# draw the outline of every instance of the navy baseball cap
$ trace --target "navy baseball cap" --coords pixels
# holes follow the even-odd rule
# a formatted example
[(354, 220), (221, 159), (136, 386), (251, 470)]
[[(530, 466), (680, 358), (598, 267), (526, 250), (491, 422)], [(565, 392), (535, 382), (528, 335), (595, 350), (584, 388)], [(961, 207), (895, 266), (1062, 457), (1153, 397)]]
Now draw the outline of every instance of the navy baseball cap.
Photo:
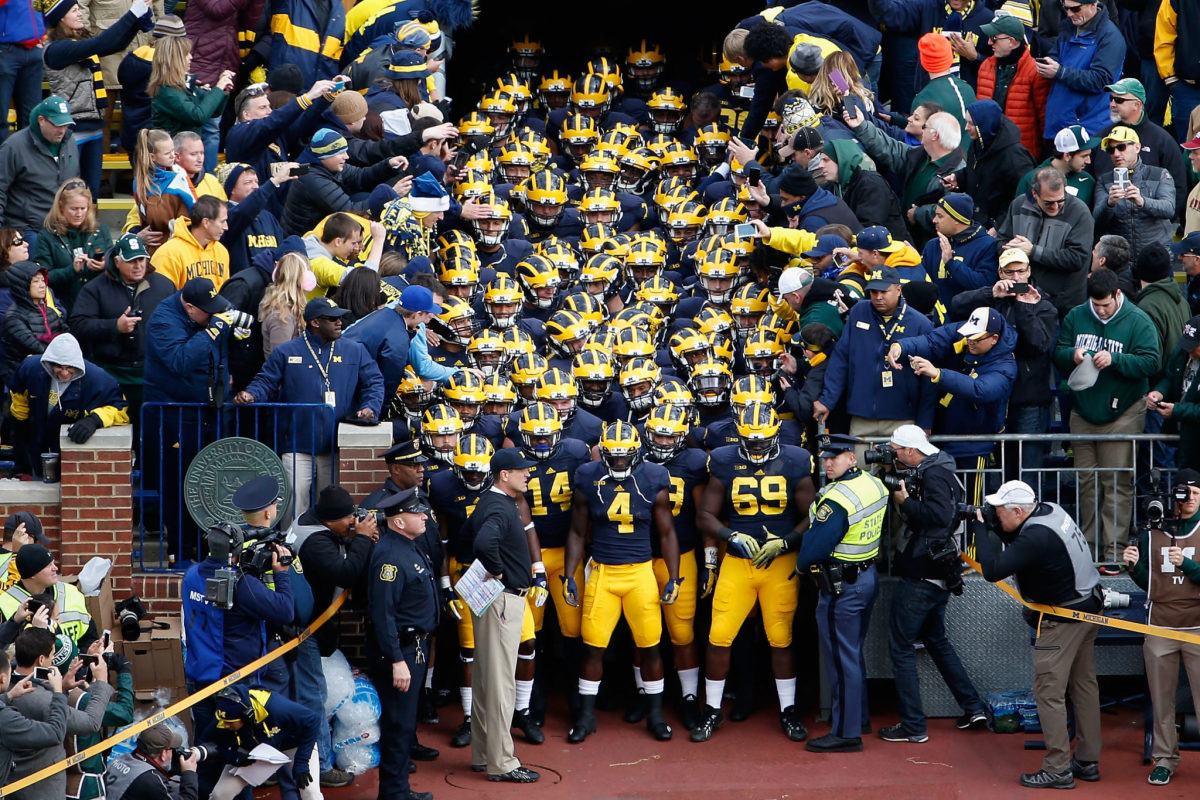
[(321, 318), (339, 318), (350, 312), (349, 310), (339, 307), (330, 299), (326, 297), (319, 297), (311, 300), (306, 304), (304, 312), (304, 320), (307, 322)]
[(879, 225), (864, 228), (856, 237), (856, 247), (888, 253), (895, 252), (903, 247), (903, 243), (894, 241), (886, 227)]
[(538, 462), (525, 457), (518, 448), (509, 448), (499, 449), (491, 459), (491, 470), (494, 475), (498, 475), (501, 470), (514, 470), (527, 469), (536, 466)]
[(230, 302), (224, 297), (218, 294), (215, 286), (212, 280), (206, 277), (193, 277), (186, 282), (181, 291), (183, 301), (210, 314), (217, 314), (228, 310), (232, 307)]
[(865, 288), (869, 291), (887, 291), (891, 286), (901, 284), (902, 280), (897, 270), (893, 267), (888, 266), (884, 266), (871, 271), (868, 275), (868, 281)]
[(1186, 254), (1200, 254), (1200, 231), (1189, 234), (1178, 242), (1170, 245), (1170, 249), (1173, 255), (1178, 256)]
[(825, 234), (818, 237), (816, 246), (810, 250), (801, 254), (806, 258), (815, 259), (824, 257), (831, 254), (835, 248), (842, 247), (847, 247), (848, 243), (841, 237), (835, 234)]

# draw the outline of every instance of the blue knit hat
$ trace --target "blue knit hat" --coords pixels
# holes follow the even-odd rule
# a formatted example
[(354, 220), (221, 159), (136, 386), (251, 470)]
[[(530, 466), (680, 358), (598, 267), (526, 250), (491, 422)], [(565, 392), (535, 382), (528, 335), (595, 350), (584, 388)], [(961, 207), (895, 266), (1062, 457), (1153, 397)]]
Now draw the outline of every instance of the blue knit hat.
[(968, 224), (972, 221), (975, 209), (973, 199), (966, 193), (949, 193), (940, 199), (937, 204), (942, 210), (959, 223)]
[(312, 138), (309, 148), (314, 156), (323, 159), (339, 155), (348, 151), (348, 143), (343, 135), (329, 128), (320, 128)]
[(394, 54), (389, 62), (383, 69), (382, 76), (389, 80), (423, 79), (429, 75), (425, 58), (414, 51), (402, 51)]
[(446, 188), (431, 174), (427, 172), (417, 176), (413, 181), (412, 189), (409, 199), (411, 209), (415, 212), (426, 213), (449, 210), (449, 197)]

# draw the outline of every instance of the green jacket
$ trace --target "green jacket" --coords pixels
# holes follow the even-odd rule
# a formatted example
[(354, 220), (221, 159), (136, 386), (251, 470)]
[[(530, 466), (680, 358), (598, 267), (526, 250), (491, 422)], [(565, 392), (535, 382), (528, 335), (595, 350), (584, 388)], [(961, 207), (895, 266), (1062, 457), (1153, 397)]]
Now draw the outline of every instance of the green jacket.
[[(106, 707), (102, 721), (103, 727), (111, 729), (126, 726), (133, 722), (135, 697), (131, 672), (123, 671), (118, 673), (110, 673), (110, 680), (116, 678), (116, 691)], [(74, 786), (81, 773), (93, 775), (104, 774), (106, 754), (97, 754), (69, 768), (68, 786)], [(107, 734), (103, 731), (93, 734), (82, 735), (75, 737), (75, 753), (80, 752), (102, 740)], [(100, 795), (97, 790), (97, 781), (89, 779), (77, 788), (79, 800), (92, 800)], [(84, 694), (74, 699), (77, 707), (86, 707), (90, 695)]]
[[(1092, 205), (1096, 183), (1095, 179), (1087, 170), (1065, 176), (1067, 191), (1085, 203), (1090, 210)], [(1040, 169), (1047, 166), (1052, 166), (1053, 158), (1048, 158), (1032, 170), (1025, 174), (1017, 184), (1015, 196), (1019, 196), (1030, 190), (1034, 174)]]
[(1190, 310), (1178, 284), (1172, 276), (1147, 285), (1139, 291), (1135, 299), (1137, 306), (1149, 316), (1157, 329), (1160, 352), (1160, 365), (1152, 380), (1156, 382), (1165, 372), (1168, 360), (1175, 349), (1176, 343), (1184, 326), (1191, 316)]
[(969, 145), (968, 138), (965, 134), (965, 118), (968, 105), (975, 102), (977, 98), (972, 87), (956, 75), (947, 75), (931, 80), (914, 98), (912, 105), (914, 109), (923, 103), (934, 102), (957, 119), (964, 132), (963, 141), (964, 153)]
[(1082, 349), (1092, 354), (1107, 350), (1112, 356), (1112, 365), (1100, 370), (1096, 383), (1084, 391), (1071, 391), (1075, 403), (1074, 410), (1084, 419), (1094, 425), (1103, 425), (1115, 420), (1133, 405), (1142, 401), (1148, 390), (1149, 378), (1158, 372), (1160, 359), (1157, 331), (1149, 316), (1126, 297), (1122, 296), (1120, 307), (1108, 321), (1100, 321), (1088, 300), (1068, 311), (1061, 325), (1054, 355), (1055, 363), (1064, 375), (1069, 375), (1076, 366), (1073, 359), (1075, 349)]
[(93, 271), (86, 266), (77, 272), (74, 268), (74, 250), (79, 247), (88, 257), (102, 260), (113, 244), (109, 228), (101, 223), (95, 232), (86, 234), (77, 229), (69, 228), (64, 236), (44, 227), (39, 233), (30, 258), (48, 272), (48, 283), (68, 312), (72, 309), (76, 298), (84, 285), (99, 273)]
[(1169, 358), (1165, 374), (1153, 389), (1163, 394), (1164, 402), (1175, 403), (1169, 423), (1174, 423), (1180, 435), (1177, 459), (1177, 467), (1200, 469), (1200, 374), (1192, 383), (1186, 394), (1182, 392), (1184, 374), (1188, 367), (1190, 359), (1189, 353), (1177, 347)]
[(214, 89), (209, 90), (194, 88), (187, 92), (173, 87), (161, 87), (153, 99), (151, 106), (153, 127), (165, 130), (173, 136), (183, 130), (199, 132), (204, 123), (209, 119), (220, 114), (228, 98), (225, 92)]

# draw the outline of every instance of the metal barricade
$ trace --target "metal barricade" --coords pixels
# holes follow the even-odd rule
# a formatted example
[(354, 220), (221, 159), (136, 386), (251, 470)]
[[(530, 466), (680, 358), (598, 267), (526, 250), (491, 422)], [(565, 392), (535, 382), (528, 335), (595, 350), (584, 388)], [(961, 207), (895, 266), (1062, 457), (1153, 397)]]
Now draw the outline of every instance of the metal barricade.
[(336, 482), (336, 423), (331, 406), (319, 404), (256, 403), (243, 406), (148, 402), (141, 408), (141, 434), (137, 447), (137, 463), (132, 477), (136, 536), (133, 562), (145, 571), (171, 571), (185, 569), (189, 563), (205, 556), (202, 532), (188, 514), (184, 501), (183, 484), (189, 465), (202, 448), (225, 437), (243, 437), (262, 442), (280, 456), (292, 486), (290, 507), (283, 512), (289, 521), (299, 495), (303, 511), (322, 487)]
[[(1093, 559), (1099, 563), (1121, 562), (1121, 547), (1132, 539), (1129, 526), (1143, 525), (1144, 501), (1154, 488), (1153, 483), (1169, 478), (1176, 467), (1158, 464), (1160, 448), (1155, 443), (1174, 445), (1179, 439), (1177, 435), (1153, 434), (1000, 434), (988, 436), (930, 435), (930, 442), (943, 448), (952, 442), (995, 444), (983, 467), (959, 467), (958, 474), (968, 488), (977, 481), (985, 493), (993, 491), (1004, 481), (1020, 479), (1029, 484), (1041, 500), (1058, 503), (1077, 521), (1093, 548)], [(1084, 467), (1077, 462), (1082, 451), (1097, 454), (1086, 458)], [(873, 443), (889, 441), (886, 437), (866, 437)], [(974, 502), (968, 495), (967, 504)], [(1105, 547), (1106, 537), (1111, 546)]]

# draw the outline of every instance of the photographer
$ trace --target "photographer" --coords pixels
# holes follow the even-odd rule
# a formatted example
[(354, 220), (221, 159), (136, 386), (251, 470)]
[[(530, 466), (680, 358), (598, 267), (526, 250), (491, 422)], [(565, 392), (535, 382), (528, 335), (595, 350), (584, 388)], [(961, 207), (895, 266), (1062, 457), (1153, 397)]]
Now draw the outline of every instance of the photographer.
[[(358, 516), (356, 507), (349, 493), (341, 486), (329, 486), (321, 490), (316, 504), (296, 521), (300, 526), (319, 525), (298, 544), (298, 552), (305, 569), (306, 578), (312, 589), (314, 608), (319, 614), (332, 603), (340, 588), (359, 589), (366, 574), (374, 543), (380, 537), (375, 515)], [(338, 625), (336, 619), (317, 630), (316, 636), (322, 657), (331, 655), (338, 647)], [(365, 593), (358, 591), (357, 596), (365, 599)]]
[[(111, 758), (105, 776), (108, 800), (195, 800), (199, 797), (196, 771), (199, 758), (198, 748), (179, 750), (184, 742), (178, 732), (164, 723), (159, 723), (138, 734), (135, 751)], [(171, 780), (173, 762), (177, 753), (181, 756), (178, 761), (179, 786), (174, 785)]]
[[(241, 528), (224, 523), (210, 529), (207, 534), (208, 556), (185, 573), (182, 586), (182, 605), (184, 625), (189, 634), (185, 660), (185, 672), (189, 694), (241, 668), (265, 653), (267, 624), (284, 625), (292, 623), (295, 613), (287, 562), (290, 555), (285, 547), (277, 544), (248, 545)], [(213, 726), (214, 702), (210, 698), (193, 705), (193, 717), (196, 740), (202, 740)], [(274, 578), (274, 590), (267, 587), (259, 575), (247, 574), (243, 568), (245, 560), (267, 558)], [(224, 591), (218, 594), (209, 593), (210, 583)]]
[[(1180, 469), (1174, 477), (1172, 518), (1147, 525), (1134, 544), (1125, 548), (1122, 557), (1134, 583), (1148, 592), (1148, 624), (1165, 628), (1200, 634), (1200, 564), (1195, 560), (1197, 533), (1200, 529), (1200, 473), (1193, 469)], [(1200, 709), (1200, 645), (1150, 635), (1145, 637), (1143, 646), (1147, 684), (1154, 712), (1153, 769), (1148, 778), (1151, 785), (1167, 785), (1180, 763), (1176, 714), (1176, 695), (1180, 660), (1186, 669), (1194, 700)]]
[(959, 523), (955, 513), (964, 491), (956, 476), (954, 458), (929, 443), (923, 431), (914, 425), (902, 425), (893, 432), (890, 443), (894, 453), (897, 483), (892, 487), (892, 497), (904, 518), (903, 533), (896, 542), (897, 554), (894, 571), (900, 578), (892, 597), (889, 644), (901, 723), (878, 731), (884, 741), (921, 743), (928, 740), (925, 716), (922, 709), (915, 651), (916, 642), (920, 639), (964, 713), (955, 722), (959, 729), (981, 728), (987, 721), (984, 706), (945, 631), (945, 613), (950, 594), (962, 594), (961, 563), (954, 535)]
[[(1031, 487), (1020, 481), (1008, 481), (986, 499), (985, 515), (978, 515), (1003, 542), (1000, 549), (989, 533), (976, 538), (977, 556), (985, 579), (995, 583), (1012, 576), (1024, 601), (1052, 605), (1090, 613), (1099, 612), (1103, 606), (1098, 575), (1089, 546), (1076, 522), (1057, 504), (1039, 501)], [(1101, 745), (1100, 714), (1094, 647), (1099, 627), (1070, 619), (1029, 612), (1029, 621), (1038, 630), (1033, 652), (1034, 680), (1033, 691), (1047, 749), (1040, 771), (1020, 775), (1021, 785), (1031, 788), (1074, 788), (1074, 778), (1093, 782), (1100, 779), (1098, 763)], [(1073, 707), (1077, 744), (1074, 759), (1071, 755), (1066, 699), (1069, 694)]]

